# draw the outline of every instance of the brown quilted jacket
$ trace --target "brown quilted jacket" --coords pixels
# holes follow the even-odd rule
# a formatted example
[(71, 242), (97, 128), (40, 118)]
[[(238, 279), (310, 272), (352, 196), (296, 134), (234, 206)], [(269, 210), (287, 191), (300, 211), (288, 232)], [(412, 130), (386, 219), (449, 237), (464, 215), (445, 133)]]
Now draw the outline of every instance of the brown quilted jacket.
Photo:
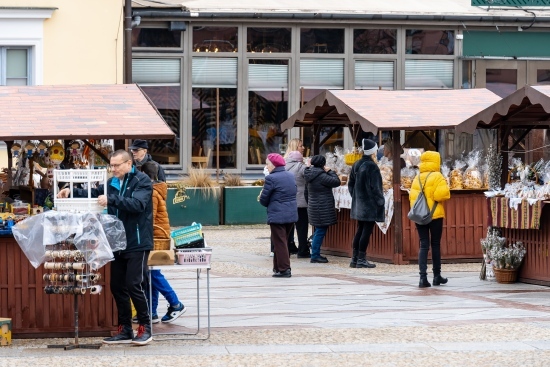
[[(155, 226), (154, 229), (154, 238), (169, 238), (170, 234), (170, 230), (169, 219), (167, 211), (166, 201), (167, 193), (167, 184), (164, 182), (157, 182), (153, 184), (153, 222)], [(159, 228), (160, 227), (164, 229), (166, 233)]]

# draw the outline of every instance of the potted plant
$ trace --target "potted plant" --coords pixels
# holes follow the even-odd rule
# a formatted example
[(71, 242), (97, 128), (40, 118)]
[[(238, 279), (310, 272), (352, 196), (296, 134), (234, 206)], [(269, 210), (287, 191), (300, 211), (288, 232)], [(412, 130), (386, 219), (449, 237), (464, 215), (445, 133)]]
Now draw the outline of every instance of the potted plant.
[(516, 281), (519, 268), (521, 265), (526, 253), (526, 249), (522, 242), (518, 242), (507, 246), (495, 246), (488, 250), (487, 255), (491, 261), (497, 282), (502, 283), (512, 283)]
[(481, 240), (481, 245), (483, 256), (483, 262), (481, 271), (480, 275), (480, 279), (485, 280), (494, 280), (493, 266), (491, 262), (491, 259), (488, 254), (494, 248), (501, 248), (505, 246), (506, 242), (506, 238), (500, 236), (500, 232), (498, 228), (494, 227), (489, 227), (487, 231), (487, 237), (482, 239)]
[(220, 187), (206, 170), (199, 168), (189, 168), (189, 173), (183, 177), (180, 181), (168, 183), (167, 209), (171, 226), (188, 226), (195, 222), (204, 225), (219, 225), (220, 219), (220, 213), (219, 209), (220, 201)]
[(224, 174), (223, 202), (224, 224), (265, 224), (267, 220), (267, 214), (265, 208), (258, 203), (257, 198), (263, 186), (251, 185), (245, 185), (240, 176), (229, 174)]

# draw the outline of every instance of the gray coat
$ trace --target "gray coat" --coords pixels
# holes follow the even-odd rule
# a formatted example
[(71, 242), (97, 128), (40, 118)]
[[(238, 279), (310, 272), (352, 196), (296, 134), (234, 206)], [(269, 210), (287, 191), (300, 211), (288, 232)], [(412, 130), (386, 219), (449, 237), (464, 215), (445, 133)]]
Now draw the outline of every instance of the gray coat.
[(385, 218), (385, 203), (382, 184), (382, 178), (378, 167), (369, 156), (365, 156), (361, 159), (353, 164), (348, 181), (348, 187), (352, 200), (350, 217), (359, 221), (378, 222), (384, 222)]
[(286, 158), (286, 164), (285, 169), (290, 172), (294, 174), (296, 182), (297, 189), (297, 193), (296, 198), (298, 208), (307, 208), (307, 202), (305, 198), (305, 188), (306, 182), (304, 176), (304, 172), (307, 166), (301, 161), (297, 161), (290, 158)]

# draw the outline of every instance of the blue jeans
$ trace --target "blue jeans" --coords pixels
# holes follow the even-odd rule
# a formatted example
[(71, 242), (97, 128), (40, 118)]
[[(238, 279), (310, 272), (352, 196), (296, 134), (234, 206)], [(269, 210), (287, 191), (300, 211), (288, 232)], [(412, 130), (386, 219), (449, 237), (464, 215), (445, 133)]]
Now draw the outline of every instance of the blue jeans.
[(177, 306), (180, 302), (176, 294), (163, 275), (159, 270), (151, 270), (152, 297), (152, 310), (151, 314), (156, 316), (157, 312), (158, 302), (159, 296), (159, 292), (163, 295), (165, 299), (169, 302), (170, 306)]
[(328, 227), (315, 227), (315, 228), (312, 241), (311, 250), (311, 259), (319, 258), (321, 256), (320, 251), (322, 243), (327, 231)]

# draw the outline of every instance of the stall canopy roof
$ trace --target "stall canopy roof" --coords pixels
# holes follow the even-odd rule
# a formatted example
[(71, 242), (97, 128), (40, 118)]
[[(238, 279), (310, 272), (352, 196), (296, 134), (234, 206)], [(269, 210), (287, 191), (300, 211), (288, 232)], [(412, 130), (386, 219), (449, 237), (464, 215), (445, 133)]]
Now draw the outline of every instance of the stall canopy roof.
[(57, 139), (94, 138), (98, 139), (161, 138), (173, 138), (174, 134), (157, 110), (138, 86), (134, 84), (122, 85), (75, 85), (53, 86), (0, 86), (0, 119), (1, 123), (0, 140), (6, 141), (32, 139), (41, 139), (46, 140)]
[(501, 126), (507, 126), (519, 128), (550, 128), (550, 85), (543, 86), (526, 86), (470, 117), (457, 127), (457, 132), (466, 132), (471, 133), (477, 128), (495, 128)]
[(324, 126), (348, 126), (352, 124), (359, 123), (363, 131), (376, 134), (379, 130), (415, 130), (448, 129), (454, 128), (470, 117), (498, 101), (501, 97), (486, 89), (462, 89), (458, 90), (402, 90), (396, 91), (374, 90), (326, 90), (307, 103), (281, 125), (283, 130), (298, 126), (311, 126), (315, 123)]

